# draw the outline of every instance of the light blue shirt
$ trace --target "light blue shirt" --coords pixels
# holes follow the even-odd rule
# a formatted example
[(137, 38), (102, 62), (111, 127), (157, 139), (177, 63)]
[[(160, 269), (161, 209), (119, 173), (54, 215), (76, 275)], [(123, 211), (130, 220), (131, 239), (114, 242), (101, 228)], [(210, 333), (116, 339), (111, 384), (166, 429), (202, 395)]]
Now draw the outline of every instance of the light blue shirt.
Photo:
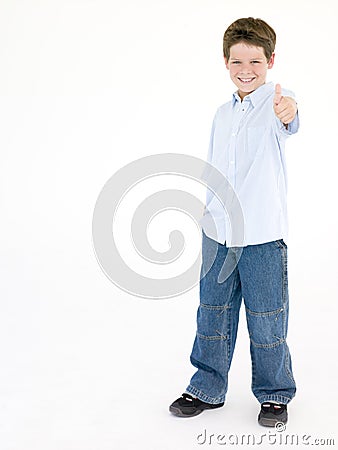
[[(244, 237), (243, 246), (264, 243), (283, 238), (287, 244), (288, 238), (287, 193), (287, 172), (285, 156), (285, 142), (287, 137), (297, 132), (299, 127), (298, 113), (287, 129), (276, 116), (273, 109), (274, 91), (274, 83), (266, 83), (241, 100), (237, 93), (233, 94), (232, 100), (219, 107), (214, 118), (207, 161), (218, 169), (227, 179), (236, 194), (243, 212), (244, 224)], [(234, 242), (229, 215), (224, 209), (218, 198), (208, 188), (206, 196), (206, 209), (200, 223), (206, 235), (228, 247), (238, 246), (238, 243)], [(295, 97), (291, 91), (282, 89), (282, 96)], [(215, 223), (213, 227), (211, 221)]]

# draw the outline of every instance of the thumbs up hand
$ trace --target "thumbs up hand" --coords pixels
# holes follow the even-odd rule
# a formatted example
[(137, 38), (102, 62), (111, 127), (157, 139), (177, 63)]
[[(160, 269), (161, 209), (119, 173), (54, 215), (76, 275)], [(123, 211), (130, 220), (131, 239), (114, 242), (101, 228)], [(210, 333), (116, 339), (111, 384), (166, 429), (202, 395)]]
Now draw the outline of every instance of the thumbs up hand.
[(294, 99), (290, 97), (286, 97), (282, 96), (281, 84), (276, 84), (275, 89), (275, 93), (273, 103), (274, 111), (276, 115), (281, 121), (282, 123), (286, 125), (292, 122), (297, 112), (297, 104)]

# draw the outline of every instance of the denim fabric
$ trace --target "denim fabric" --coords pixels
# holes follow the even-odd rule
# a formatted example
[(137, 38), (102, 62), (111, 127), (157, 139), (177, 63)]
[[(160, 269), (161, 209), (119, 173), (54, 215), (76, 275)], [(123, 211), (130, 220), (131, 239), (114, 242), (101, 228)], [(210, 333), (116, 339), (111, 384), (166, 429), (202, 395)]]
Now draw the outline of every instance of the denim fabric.
[[(190, 359), (193, 366), (198, 369), (191, 379), (186, 391), (203, 401), (214, 404), (225, 401), (228, 385), (228, 375), (235, 346), (240, 309), (243, 297), (245, 307), (248, 331), (250, 338), (250, 349), (252, 364), (252, 391), (259, 402), (274, 401), (286, 404), (295, 396), (296, 388), (292, 372), (290, 353), (286, 341), (288, 322), (287, 246), (282, 239), (256, 245), (250, 245), (240, 248), (229, 248), (208, 237), (202, 230), (202, 260), (200, 286), (200, 303), (197, 313), (197, 331)], [(229, 274), (223, 283), (218, 282), (221, 270), (228, 269)], [(217, 254), (210, 271), (210, 258), (214, 258), (216, 247)]]

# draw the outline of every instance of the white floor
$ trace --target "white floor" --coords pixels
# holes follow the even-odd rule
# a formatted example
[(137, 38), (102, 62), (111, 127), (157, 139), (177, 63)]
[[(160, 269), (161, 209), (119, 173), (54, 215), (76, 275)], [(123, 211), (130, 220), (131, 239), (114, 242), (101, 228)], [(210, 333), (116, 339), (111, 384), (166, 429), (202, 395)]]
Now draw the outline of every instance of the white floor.
[(0, 450), (127, 450), (136, 449), (159, 450), (188, 450), (202, 447), (217, 448), (223, 443), (231, 445), (242, 439), (262, 448), (285, 444), (286, 434), (298, 440), (298, 446), (313, 444), (316, 439), (337, 439), (337, 345), (335, 319), (332, 301), (317, 307), (315, 286), (307, 287), (290, 274), (293, 296), (290, 319), (289, 345), (291, 349), (298, 392), (289, 409), (289, 423), (285, 432), (278, 434), (257, 424), (258, 405), (250, 391), (250, 368), (249, 347), (243, 311), (230, 379), (229, 395), (225, 407), (216, 411), (208, 411), (193, 419), (177, 419), (168, 412), (168, 405), (181, 394), (193, 372), (189, 357), (195, 330), (195, 315), (198, 298), (197, 289), (182, 297), (169, 300), (144, 300), (125, 295), (105, 278), (88, 248), (88, 261), (83, 258), (79, 268), (75, 259), (55, 249), (54, 262), (57, 272), (49, 270), (48, 260), (35, 253), (30, 267), (27, 260), (22, 261), (22, 284), (17, 284), (10, 265), (18, 262), (15, 252), (12, 261), (7, 260), (7, 275), (3, 283), (5, 297), (1, 314), (0, 433)]

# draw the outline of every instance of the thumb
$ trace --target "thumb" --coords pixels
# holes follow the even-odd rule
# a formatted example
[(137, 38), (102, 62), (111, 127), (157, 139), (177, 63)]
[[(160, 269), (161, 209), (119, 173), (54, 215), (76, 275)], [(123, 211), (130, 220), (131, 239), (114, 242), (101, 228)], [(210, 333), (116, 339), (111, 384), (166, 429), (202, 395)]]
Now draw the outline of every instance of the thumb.
[(277, 105), (279, 104), (282, 99), (282, 91), (281, 86), (280, 84), (276, 84), (275, 89), (274, 104)]

